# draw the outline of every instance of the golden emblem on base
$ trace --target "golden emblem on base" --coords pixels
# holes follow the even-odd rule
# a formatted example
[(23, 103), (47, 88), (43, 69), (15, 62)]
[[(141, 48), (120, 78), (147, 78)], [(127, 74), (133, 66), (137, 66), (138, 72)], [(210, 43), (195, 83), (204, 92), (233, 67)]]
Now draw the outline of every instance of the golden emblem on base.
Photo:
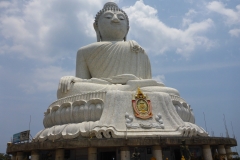
[(148, 99), (146, 95), (144, 95), (140, 89), (139, 87), (136, 93), (137, 94), (133, 96), (132, 102), (132, 106), (136, 117), (143, 119), (147, 119), (152, 117), (153, 116), (152, 113), (152, 108), (150, 100)]

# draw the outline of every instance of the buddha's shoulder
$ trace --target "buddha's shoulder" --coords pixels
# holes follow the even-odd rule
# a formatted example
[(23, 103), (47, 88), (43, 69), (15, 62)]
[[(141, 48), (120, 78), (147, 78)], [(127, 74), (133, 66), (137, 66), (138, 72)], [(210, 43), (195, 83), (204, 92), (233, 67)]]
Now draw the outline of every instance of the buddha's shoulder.
[(92, 49), (97, 47), (98, 45), (99, 47), (99, 42), (94, 42), (96, 43), (92, 43), (82, 47), (78, 49), (77, 55), (79, 56), (85, 54), (89, 52), (91, 52)]
[(97, 48), (108, 48), (105, 46), (113, 46), (124, 47), (128, 47), (129, 49), (139, 45), (136, 41), (132, 40), (128, 40), (130, 41), (105, 41), (92, 43), (88, 45), (82, 47), (78, 50), (78, 54), (83, 54), (88, 53)]
[(101, 46), (110, 44), (110, 42), (106, 41), (102, 42), (97, 42), (89, 44), (80, 48), (79, 47), (78, 53), (82, 53), (90, 51), (93, 49), (98, 48), (96, 47), (101, 47)]

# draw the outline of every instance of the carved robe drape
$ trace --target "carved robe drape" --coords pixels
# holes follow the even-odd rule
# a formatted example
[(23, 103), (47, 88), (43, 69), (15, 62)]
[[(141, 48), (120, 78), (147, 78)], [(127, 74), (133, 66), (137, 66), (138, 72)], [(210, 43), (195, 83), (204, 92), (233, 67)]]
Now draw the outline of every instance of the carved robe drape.
[(80, 78), (86, 79), (95, 78), (110, 78), (114, 76), (125, 74), (132, 74), (139, 78), (146, 79), (152, 79), (151, 71), (151, 67), (150, 62), (148, 56), (142, 48), (134, 41), (120, 41), (112, 42), (104, 41), (102, 42), (97, 42), (86, 46), (79, 49), (77, 56), (76, 72), (76, 76)]

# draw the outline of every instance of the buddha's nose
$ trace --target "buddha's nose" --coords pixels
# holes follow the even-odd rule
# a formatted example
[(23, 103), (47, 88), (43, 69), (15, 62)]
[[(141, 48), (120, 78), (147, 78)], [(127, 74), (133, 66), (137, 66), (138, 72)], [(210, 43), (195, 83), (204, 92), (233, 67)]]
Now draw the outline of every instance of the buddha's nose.
[(119, 23), (120, 22), (116, 14), (115, 13), (112, 19), (112, 22), (117, 23)]

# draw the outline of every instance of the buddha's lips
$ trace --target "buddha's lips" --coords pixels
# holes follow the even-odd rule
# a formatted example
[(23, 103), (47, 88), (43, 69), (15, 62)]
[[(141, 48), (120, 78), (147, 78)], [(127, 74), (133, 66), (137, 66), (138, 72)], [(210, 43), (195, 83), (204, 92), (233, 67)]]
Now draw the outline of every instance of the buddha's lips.
[(116, 25), (120, 25), (122, 23), (118, 22), (111, 22), (111, 24)]

